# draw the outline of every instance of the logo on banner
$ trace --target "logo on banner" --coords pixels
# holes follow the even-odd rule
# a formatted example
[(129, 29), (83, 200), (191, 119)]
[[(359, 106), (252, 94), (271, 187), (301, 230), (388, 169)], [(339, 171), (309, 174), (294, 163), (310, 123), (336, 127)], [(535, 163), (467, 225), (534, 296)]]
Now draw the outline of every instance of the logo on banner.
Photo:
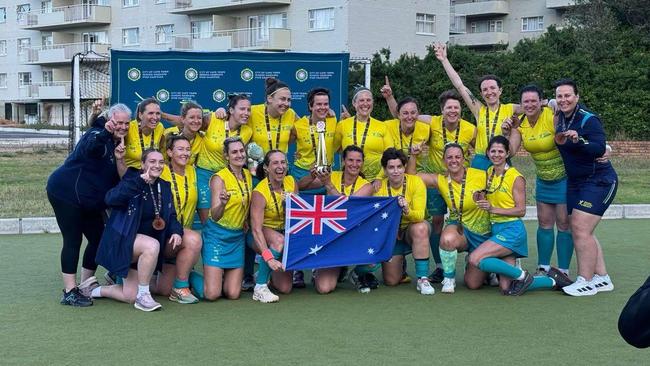
[(127, 75), (128, 79), (132, 81), (136, 81), (140, 79), (141, 77), (141, 73), (139, 69), (135, 68), (130, 68), (127, 73)]
[(298, 69), (295, 74), (296, 80), (300, 82), (303, 82), (307, 80), (309, 75), (307, 71), (307, 70), (300, 68), (302, 69)]
[(226, 95), (225, 91), (221, 89), (218, 89), (214, 91), (212, 95), (214, 101), (218, 102), (222, 102), (226, 99)]
[(170, 92), (164, 89), (160, 89), (156, 94), (156, 98), (159, 102), (163, 103), (167, 102), (170, 98)]
[(189, 81), (193, 81), (197, 79), (198, 77), (198, 73), (196, 69), (192, 68), (188, 68), (185, 72), (185, 78)]
[(254, 71), (249, 68), (245, 68), (241, 71), (240, 75), (242, 80), (247, 81), (247, 82), (252, 80), (254, 76)]

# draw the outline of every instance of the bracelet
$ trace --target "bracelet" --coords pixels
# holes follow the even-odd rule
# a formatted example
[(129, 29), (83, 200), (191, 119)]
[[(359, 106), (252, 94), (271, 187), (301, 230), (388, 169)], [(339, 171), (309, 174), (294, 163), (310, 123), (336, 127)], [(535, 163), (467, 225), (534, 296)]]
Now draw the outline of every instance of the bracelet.
[(266, 248), (268, 249), (263, 250), (261, 254), (264, 261), (267, 262), (275, 258), (274, 257), (274, 256), (270, 250), (270, 249)]

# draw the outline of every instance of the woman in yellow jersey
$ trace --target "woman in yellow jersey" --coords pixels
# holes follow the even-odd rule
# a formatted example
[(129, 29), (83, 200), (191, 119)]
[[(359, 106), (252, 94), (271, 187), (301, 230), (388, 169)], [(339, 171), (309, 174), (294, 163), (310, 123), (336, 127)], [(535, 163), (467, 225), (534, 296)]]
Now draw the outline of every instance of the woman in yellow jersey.
[(139, 103), (136, 112), (136, 119), (131, 121), (129, 125), (129, 129), (125, 141), (126, 150), (125, 157), (125, 164), (129, 167), (140, 169), (141, 165), (141, 158), (143, 150), (152, 149), (159, 150), (164, 130), (164, 126), (160, 123), (161, 115), (159, 102), (154, 98), (147, 98)]
[(290, 90), (287, 84), (275, 78), (267, 78), (265, 82), (265, 103), (251, 106), (250, 126), (253, 131), (252, 141), (261, 147), (265, 153), (271, 150), (279, 150), (286, 153), (290, 142), (295, 122), (298, 118), (294, 110), (290, 108), (292, 99)]
[[(180, 112), (181, 114), (182, 125), (168, 128), (164, 130), (164, 137), (163, 142), (166, 142), (167, 137), (172, 134), (181, 134), (187, 138), (191, 146), (191, 152), (188, 165), (194, 166), (197, 158), (202, 148), (203, 142), (203, 132), (201, 131), (203, 118), (203, 110), (200, 105), (192, 101), (188, 101), (182, 105)], [(162, 144), (161, 148), (167, 151), (165, 144)]]
[[(506, 160), (509, 155), (509, 141), (503, 136), (494, 136), (488, 144), (488, 155), (493, 165), (486, 171), (487, 179), (485, 191), (475, 193), (474, 200), (481, 209), (489, 213), (492, 226), (492, 235), (469, 255), (469, 261), (465, 276), (465, 283), (471, 289), (477, 289), (481, 287), (487, 277), (488, 273), (495, 273), (499, 275), (499, 284), (504, 295), (521, 295), (528, 289), (544, 288), (549, 289), (554, 288), (556, 283), (553, 279), (546, 276), (531, 276), (527, 271), (515, 266), (516, 258), (526, 257), (528, 253), (526, 229), (521, 219), (525, 214), (526, 210), (525, 197), (525, 178), (513, 167), (509, 167)], [(568, 285), (572, 282), (568, 280), (560, 285)]]
[(169, 300), (184, 304), (191, 304), (199, 301), (189, 290), (189, 275), (201, 252), (202, 242), (200, 234), (191, 228), (196, 208), (197, 197), (196, 182), (196, 174), (193, 166), (189, 164), (191, 153), (191, 144), (185, 135), (171, 135), (167, 137), (165, 145), (169, 163), (164, 168), (160, 178), (170, 183), (173, 201), (178, 220), (183, 227), (182, 244), (174, 247), (168, 244), (162, 249), (165, 260), (162, 272), (159, 276), (153, 293), (169, 296)]
[(373, 96), (369, 89), (361, 87), (356, 89), (352, 99), (352, 103), (356, 111), (356, 115), (345, 119), (338, 123), (336, 130), (334, 145), (336, 150), (342, 150), (351, 145), (359, 146), (364, 152), (365, 159), (363, 169), (363, 175), (367, 180), (372, 181), (378, 178), (382, 172), (380, 160), (383, 153), (387, 148), (394, 146), (394, 142), (387, 129), (385, 124), (371, 117), (373, 106)]
[(375, 196), (397, 197), (399, 205), (402, 209), (402, 216), (396, 244), (391, 259), (386, 262), (382, 263), (382, 268), (384, 283), (389, 286), (394, 286), (399, 284), (402, 277), (402, 265), (405, 255), (412, 252), (416, 267), (417, 289), (422, 295), (432, 295), (436, 292), (428, 280), (429, 244), (430, 224), (425, 220), (426, 198), (426, 188), (419, 176), (405, 174), (405, 170), (408, 159), (402, 151), (395, 148), (388, 148), (382, 155), (381, 162), (386, 178), (382, 179), (380, 188), (376, 191)]
[(486, 155), (487, 142), (494, 136), (502, 135), (501, 126), (504, 119), (510, 117), (515, 113), (522, 112), (517, 104), (503, 104), (499, 101), (502, 93), (501, 80), (494, 75), (486, 75), (481, 78), (478, 85), (485, 104), (481, 103), (463, 83), (459, 75), (454, 69), (447, 57), (447, 50), (445, 44), (437, 43), (434, 47), (435, 53), (437, 58), (441, 63), (451, 82), (462, 97), (474, 116), (476, 121), (477, 131), (475, 150), (475, 154), (471, 166), (479, 169), (486, 170), (490, 164), (489, 160)]
[[(427, 187), (438, 189), (450, 211), (450, 216), (440, 238), (440, 252), (444, 275), (442, 293), (453, 293), (456, 287), (455, 278), (456, 263), (458, 251), (473, 251), (482, 243), (489, 238), (490, 230), (489, 213), (479, 208), (473, 198), (473, 193), (485, 190), (486, 180), (485, 171), (465, 167), (465, 155), (462, 147), (455, 143), (449, 143), (444, 147), (443, 154), (444, 162), (447, 168), (447, 174), (418, 173)], [(415, 173), (415, 156), (420, 152), (414, 148), (407, 171), (409, 173)]]
[[(562, 158), (554, 140), (555, 133), (554, 112), (551, 108), (542, 106), (542, 91), (537, 85), (528, 85), (520, 90), (521, 104), (525, 114), (517, 119), (509, 118), (505, 120), (502, 127), (504, 135), (509, 138), (511, 151), (518, 151), (522, 143), (525, 150), (531, 154), (536, 167), (536, 176), (535, 194), (537, 209), (538, 226), (537, 233), (538, 265), (538, 272), (548, 274), (553, 276), (568, 275), (569, 268), (573, 252), (573, 242), (570, 230), (566, 203), (567, 185), (567, 179)], [(562, 274), (557, 273), (550, 265), (551, 258), (555, 244), (557, 241), (557, 259), (558, 267)], [(555, 241), (554, 226), (557, 226), (557, 236)]]
[(253, 191), (250, 212), (251, 227), (257, 252), (261, 255), (263, 260), (259, 266), (253, 296), (253, 300), (266, 303), (279, 301), (279, 297), (271, 292), (268, 286), (269, 277), (273, 271), (273, 286), (283, 293), (289, 293), (292, 288), (292, 272), (284, 272), (280, 259), (284, 244), (285, 212), (285, 199), (287, 194), (299, 192), (292, 176), (287, 176), (288, 168), (286, 156), (282, 151), (272, 150), (266, 153), (263, 163), (257, 168), (257, 176), (260, 181)]

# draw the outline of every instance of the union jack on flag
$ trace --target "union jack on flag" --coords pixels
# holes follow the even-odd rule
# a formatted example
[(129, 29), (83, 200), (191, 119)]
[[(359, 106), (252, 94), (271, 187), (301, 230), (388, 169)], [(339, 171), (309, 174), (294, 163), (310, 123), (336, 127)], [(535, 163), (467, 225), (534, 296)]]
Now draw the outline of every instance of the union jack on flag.
[(348, 196), (340, 196), (332, 202), (325, 204), (325, 196), (319, 195), (311, 196), (313, 205), (309, 203), (298, 195), (290, 194), (290, 200), (298, 206), (290, 205), (287, 211), (287, 219), (290, 220), (298, 219), (299, 221), (291, 226), (289, 230), (289, 234), (295, 234), (307, 227), (311, 225), (311, 231), (312, 235), (323, 235), (323, 225), (326, 225), (337, 233), (342, 233), (347, 229), (337, 221), (347, 220), (347, 209), (338, 209), (348, 200)]

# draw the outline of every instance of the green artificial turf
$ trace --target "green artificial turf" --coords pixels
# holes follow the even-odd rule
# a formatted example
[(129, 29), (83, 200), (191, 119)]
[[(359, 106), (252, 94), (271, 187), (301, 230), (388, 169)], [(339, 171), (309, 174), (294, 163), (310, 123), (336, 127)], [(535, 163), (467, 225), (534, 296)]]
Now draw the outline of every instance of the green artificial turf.
[[(602, 221), (598, 229), (599, 240), (603, 243), (609, 271), (616, 286), (615, 292), (583, 298), (572, 298), (557, 292), (540, 291), (530, 292), (521, 297), (503, 297), (495, 287), (472, 291), (464, 288), (459, 269), (457, 293), (450, 295), (440, 293), (427, 297), (417, 294), (413, 284), (391, 288), (383, 287), (364, 295), (358, 293), (347, 283), (330, 295), (317, 295), (311, 286), (282, 297), (277, 304), (261, 304), (252, 301), (248, 292), (238, 301), (203, 302), (195, 305), (179, 305), (159, 297), (164, 310), (146, 314), (129, 305), (106, 299), (96, 300), (93, 307), (80, 309), (59, 305), (61, 282), (59, 271), (60, 236), (53, 234), (44, 235), (0, 236), (1, 281), (0, 314), (1, 365), (254, 365), (590, 365), (645, 365), (650, 359), (649, 351), (633, 349), (621, 339), (617, 330), (618, 315), (628, 298), (650, 273), (647, 220)], [(534, 271), (536, 256), (534, 223), (527, 223), (531, 258), (524, 261), (524, 266)], [(415, 270), (411, 261), (409, 271)]]

